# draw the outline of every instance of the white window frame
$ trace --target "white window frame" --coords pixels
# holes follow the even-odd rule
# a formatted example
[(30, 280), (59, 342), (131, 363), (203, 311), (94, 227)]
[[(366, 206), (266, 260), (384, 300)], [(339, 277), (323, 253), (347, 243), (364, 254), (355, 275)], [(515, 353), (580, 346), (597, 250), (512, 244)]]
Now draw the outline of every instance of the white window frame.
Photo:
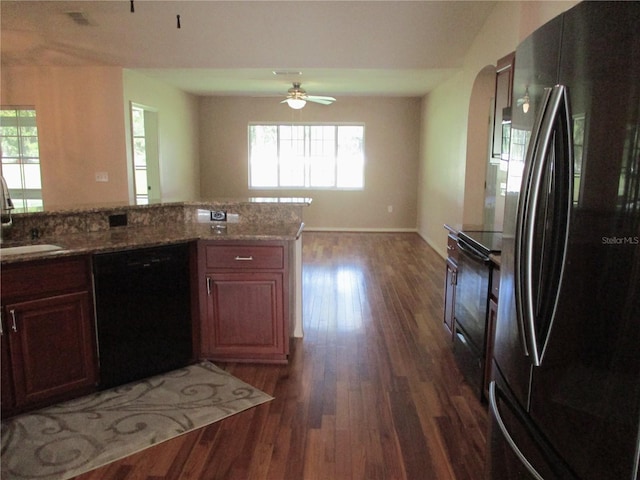
[[(361, 123), (323, 123), (315, 122), (305, 123), (253, 122), (248, 125), (247, 135), (248, 141), (248, 189), (253, 190), (351, 190), (360, 191), (365, 189), (365, 169), (366, 165), (365, 150), (365, 125)], [(276, 127), (276, 143), (272, 161), (274, 169), (271, 173), (275, 178), (270, 185), (264, 184), (254, 184), (252, 165), (252, 127)], [(355, 157), (340, 156), (339, 149), (340, 128), (355, 127), (362, 129), (360, 155)], [(333, 140), (314, 140), (312, 133), (312, 127), (320, 127), (324, 130), (334, 128)], [(347, 185), (344, 179), (349, 177), (340, 170), (349, 167), (359, 169), (358, 184)], [(289, 139), (292, 143), (285, 153), (283, 145), (287, 140), (283, 139), (287, 130), (302, 129), (303, 135), (296, 137), (292, 134)], [(333, 162), (333, 174), (329, 173), (330, 169), (314, 169), (314, 162), (322, 162), (326, 161)], [(287, 163), (290, 171), (296, 169), (299, 181), (287, 183)], [(320, 150), (330, 152), (323, 155), (314, 155), (312, 144), (317, 145), (321, 143)], [(324, 177), (324, 182), (317, 180)], [(287, 153), (294, 156), (286, 157)], [(331, 181), (326, 179), (332, 177)]]
[[(16, 117), (3, 117), (3, 125), (17, 127), (16, 135), (10, 135), (17, 139), (17, 152), (12, 152), (6, 148), (2, 148), (2, 161), (0, 170), (7, 182), (10, 194), (15, 208), (14, 212), (23, 212), (42, 211), (44, 207), (42, 195), (42, 177), (37, 120), (37, 114), (35, 106), (25, 106), (1, 105), (0, 110), (7, 111), (16, 111)], [(26, 145), (23, 141), (26, 137), (35, 139), (35, 151), (25, 152)], [(10, 166), (19, 168), (18, 175), (6, 174), (5, 169)], [(23, 135), (21, 127), (28, 127), (34, 130), (34, 135)], [(33, 111), (33, 116), (22, 117), (18, 112)], [(29, 119), (25, 124), (22, 119)]]

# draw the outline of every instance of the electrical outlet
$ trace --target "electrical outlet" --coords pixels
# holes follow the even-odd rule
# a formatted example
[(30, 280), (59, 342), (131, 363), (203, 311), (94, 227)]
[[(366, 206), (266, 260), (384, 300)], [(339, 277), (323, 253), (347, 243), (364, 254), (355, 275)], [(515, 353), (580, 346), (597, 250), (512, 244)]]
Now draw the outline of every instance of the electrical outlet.
[(388, 205), (387, 209), (388, 213), (393, 213), (393, 207), (392, 205)]
[(227, 219), (227, 212), (223, 210), (214, 210), (210, 211), (210, 220), (213, 221), (226, 221)]
[(107, 182), (109, 181), (108, 172), (96, 172), (95, 174), (95, 178), (96, 182)]
[(126, 226), (128, 222), (127, 215), (126, 213), (122, 214), (119, 214), (109, 215), (108, 219), (110, 228), (111, 227)]

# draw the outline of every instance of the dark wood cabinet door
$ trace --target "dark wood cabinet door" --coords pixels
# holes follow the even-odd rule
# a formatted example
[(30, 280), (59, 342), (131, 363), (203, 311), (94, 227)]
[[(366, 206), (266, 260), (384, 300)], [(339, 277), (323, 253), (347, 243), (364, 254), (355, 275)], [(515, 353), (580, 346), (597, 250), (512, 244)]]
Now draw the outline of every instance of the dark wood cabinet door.
[(285, 361), (288, 353), (288, 344), (284, 318), (283, 273), (275, 272), (248, 272), (228, 273), (211, 273), (207, 275), (207, 326), (203, 328), (202, 343), (203, 354), (215, 358), (225, 358), (239, 360)]
[(8, 322), (16, 326), (8, 331), (15, 400), (18, 407), (35, 403), (52, 398), (63, 398), (67, 393), (80, 391), (87, 387), (92, 387), (96, 384), (97, 374), (93, 331), (92, 302), (88, 292), (79, 292), (10, 304), (5, 307)]
[(3, 412), (11, 410), (15, 404), (12, 379), (10, 358), (9, 351), (7, 325), (3, 323), (2, 326), (2, 334), (0, 338), (0, 401), (1, 409)]
[(497, 316), (497, 298), (491, 297), (489, 301), (487, 324), (486, 341), (485, 351), (484, 370), (483, 391), (485, 398), (489, 399), (489, 387), (492, 377), (493, 355), (496, 320)]
[(198, 260), (200, 303), (200, 338), (201, 356), (212, 360), (263, 363), (286, 363), (289, 352), (289, 320), (290, 298), (289, 253), (287, 243), (282, 241), (200, 241), (198, 247)]
[(449, 258), (446, 263), (445, 288), (444, 317), (444, 324), (453, 341), (455, 329), (455, 312), (454, 308), (455, 304), (455, 293), (457, 269), (456, 265)]
[(447, 239), (447, 254), (444, 291), (444, 325), (447, 331), (451, 336), (451, 340), (454, 341), (455, 331), (455, 301), (457, 277), (457, 264), (459, 257), (459, 253), (456, 234), (449, 232)]

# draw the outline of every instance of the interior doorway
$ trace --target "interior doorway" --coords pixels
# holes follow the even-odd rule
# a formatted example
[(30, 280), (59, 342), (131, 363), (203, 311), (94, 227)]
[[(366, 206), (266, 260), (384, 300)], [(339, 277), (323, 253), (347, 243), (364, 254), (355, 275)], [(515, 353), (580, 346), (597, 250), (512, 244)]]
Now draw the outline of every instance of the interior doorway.
[(158, 113), (155, 109), (131, 102), (131, 130), (133, 162), (133, 177), (135, 204), (142, 205), (161, 201), (158, 129)]
[(493, 114), (495, 102), (496, 67), (492, 65), (486, 65), (477, 75), (473, 85), (469, 107), (467, 135), (467, 145), (465, 175), (465, 192), (463, 216), (463, 224), (481, 227), (487, 230), (501, 230), (504, 198), (501, 188), (503, 182), (501, 178), (502, 170), (500, 161), (495, 161), (491, 155), (493, 124)]

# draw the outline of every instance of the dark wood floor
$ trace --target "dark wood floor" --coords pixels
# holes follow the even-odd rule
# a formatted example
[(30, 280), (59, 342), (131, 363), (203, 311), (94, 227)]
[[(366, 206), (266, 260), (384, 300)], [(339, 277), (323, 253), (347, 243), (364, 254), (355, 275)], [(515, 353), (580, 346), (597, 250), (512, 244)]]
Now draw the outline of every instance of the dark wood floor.
[(235, 479), (250, 480), (342, 479), (477, 480), (482, 478), (487, 411), (463, 381), (456, 366), (442, 323), (444, 262), (417, 234), (327, 233), (306, 232), (303, 241), (303, 266), (304, 338), (295, 341), (289, 366), (227, 364), (222, 366), (241, 379), (275, 396), (275, 400), (78, 477), (83, 480)]

